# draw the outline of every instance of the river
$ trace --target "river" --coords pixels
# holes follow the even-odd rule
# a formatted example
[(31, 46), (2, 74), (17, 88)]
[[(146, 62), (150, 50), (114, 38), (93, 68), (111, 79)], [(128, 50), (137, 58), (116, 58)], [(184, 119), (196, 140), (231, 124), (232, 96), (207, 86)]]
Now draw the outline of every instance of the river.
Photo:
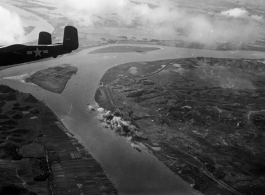
[[(131, 195), (136, 194), (149, 195), (162, 194), (166, 195), (189, 194), (196, 194), (188, 184), (182, 181), (179, 177), (175, 175), (160, 162), (146, 151), (140, 152), (132, 148), (125, 138), (117, 136), (114, 132), (107, 129), (102, 128), (97, 118), (98, 113), (89, 111), (86, 104), (95, 105), (94, 96), (100, 80), (106, 70), (119, 64), (136, 61), (145, 61), (186, 57), (194, 57), (198, 56), (228, 58), (265, 58), (265, 54), (257, 52), (245, 52), (214, 51), (156, 46), (162, 49), (143, 54), (139, 53), (123, 53), (101, 54), (87, 54), (91, 51), (104, 47), (102, 46), (83, 50), (74, 54), (47, 60), (6, 69), (0, 72), (0, 84), (5, 84), (20, 91), (32, 94), (39, 99), (44, 101), (56, 114), (66, 126), (76, 137), (92, 154), (102, 165), (111, 179), (117, 186), (119, 193), (123, 195)], [(78, 71), (67, 84), (66, 88), (62, 94), (55, 94), (42, 89), (35, 85), (24, 83), (19, 80), (13, 79), (4, 79), (2, 78), (27, 74), (50, 67), (59, 65), (65, 63), (69, 63), (73, 66), (77, 67)]]

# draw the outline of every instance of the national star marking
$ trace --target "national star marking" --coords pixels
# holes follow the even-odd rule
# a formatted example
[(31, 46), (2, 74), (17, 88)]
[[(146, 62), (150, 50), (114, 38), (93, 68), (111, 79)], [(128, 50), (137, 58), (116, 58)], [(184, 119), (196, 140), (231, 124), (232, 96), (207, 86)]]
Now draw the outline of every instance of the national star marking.
[(42, 50), (40, 50), (37, 48), (36, 47), (36, 51), (32, 51), (35, 53), (35, 57), (40, 56), (41, 58), (41, 54)]

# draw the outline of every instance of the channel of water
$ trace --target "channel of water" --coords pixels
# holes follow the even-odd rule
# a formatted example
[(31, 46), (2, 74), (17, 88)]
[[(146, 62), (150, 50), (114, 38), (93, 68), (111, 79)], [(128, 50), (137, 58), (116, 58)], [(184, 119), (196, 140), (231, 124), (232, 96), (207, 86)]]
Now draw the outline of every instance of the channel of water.
[[(47, 60), (15, 67), (0, 71), (0, 84), (5, 84), (20, 91), (30, 93), (39, 99), (44, 101), (56, 114), (66, 126), (76, 137), (93, 155), (102, 165), (111, 179), (117, 186), (120, 194), (129, 195), (140, 194), (145, 195), (154, 194), (174, 195), (197, 194), (190, 186), (173, 173), (154, 157), (146, 151), (140, 152), (132, 148), (126, 139), (118, 136), (112, 131), (102, 128), (98, 118), (97, 120), (98, 113), (89, 111), (87, 104), (96, 105), (94, 99), (94, 95), (103, 74), (110, 68), (122, 63), (141, 61), (149, 61), (187, 57), (195, 57), (200, 56), (209, 57), (232, 58), (264, 58), (265, 54), (257, 52), (245, 52), (214, 51), (178, 48), (156, 46), (162, 49), (143, 54), (137, 53), (88, 54), (89, 52), (106, 46), (101, 47), (86, 49), (80, 52), (74, 54)], [(24, 83), (16, 79), (3, 79), (6, 77), (28, 74), (50, 67), (53, 67), (64, 63), (68, 63), (78, 68), (78, 71), (67, 84), (66, 88), (62, 94), (55, 94), (42, 89), (35, 85)]]

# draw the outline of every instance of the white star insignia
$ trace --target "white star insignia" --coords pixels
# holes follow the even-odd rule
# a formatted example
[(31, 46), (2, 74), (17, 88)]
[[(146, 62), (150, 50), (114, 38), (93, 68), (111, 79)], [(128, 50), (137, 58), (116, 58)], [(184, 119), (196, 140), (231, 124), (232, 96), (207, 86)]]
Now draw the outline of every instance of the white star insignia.
[(41, 54), (42, 50), (40, 50), (37, 48), (36, 47), (36, 51), (32, 51), (35, 53), (35, 57), (40, 56), (41, 58)]

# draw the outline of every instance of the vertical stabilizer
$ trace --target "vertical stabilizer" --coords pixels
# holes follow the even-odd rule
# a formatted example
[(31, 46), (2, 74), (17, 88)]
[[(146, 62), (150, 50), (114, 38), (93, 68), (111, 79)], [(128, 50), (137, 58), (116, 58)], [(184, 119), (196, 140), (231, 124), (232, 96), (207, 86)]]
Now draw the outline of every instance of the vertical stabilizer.
[(48, 45), (52, 44), (51, 34), (47, 32), (43, 32), (43, 31), (39, 33), (38, 45)]
[(64, 49), (68, 50), (70, 51), (75, 50), (79, 47), (78, 36), (78, 32), (76, 28), (72, 26), (66, 26), (64, 30), (64, 34), (63, 45)]

